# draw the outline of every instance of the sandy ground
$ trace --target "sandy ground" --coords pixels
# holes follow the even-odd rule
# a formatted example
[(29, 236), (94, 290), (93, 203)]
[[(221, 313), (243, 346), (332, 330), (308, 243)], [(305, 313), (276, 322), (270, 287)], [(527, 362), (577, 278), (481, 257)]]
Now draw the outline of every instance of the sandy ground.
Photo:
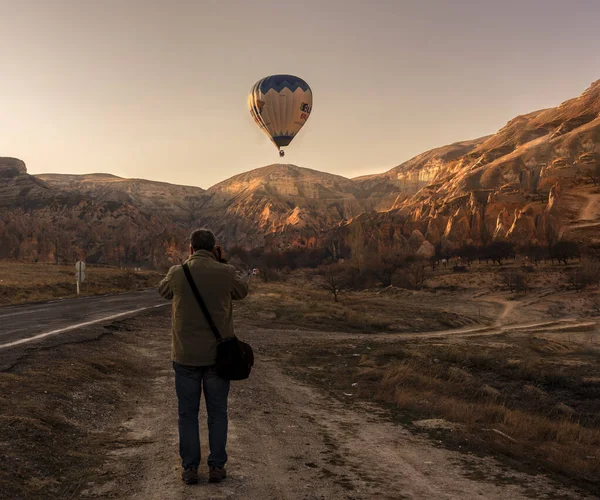
[(599, 226), (600, 222), (597, 220), (600, 214), (600, 194), (596, 192), (589, 192), (583, 191), (577, 194), (584, 199), (578, 216), (576, 220), (572, 220), (569, 225), (569, 230), (576, 229), (581, 229)]
[[(585, 498), (541, 476), (533, 476), (511, 470), (492, 459), (447, 450), (429, 439), (415, 435), (389, 420), (383, 410), (367, 404), (333, 399), (319, 390), (305, 385), (285, 374), (276, 357), (268, 354), (278, 350), (289, 351), (299, 342), (299, 332), (255, 329), (245, 332), (244, 338), (254, 345), (258, 362), (250, 380), (233, 384), (230, 401), (229, 476), (220, 486), (206, 483), (207, 468), (201, 467), (201, 484), (187, 487), (181, 482), (177, 442), (176, 404), (172, 371), (167, 361), (167, 334), (148, 321), (145, 343), (139, 351), (145, 362), (154, 367), (155, 376), (147, 381), (147, 391), (134, 417), (122, 422), (107, 460), (94, 479), (84, 486), (80, 494), (82, 498), (126, 498), (152, 500), (200, 498), (207, 499), (456, 499)], [(324, 337), (351, 344), (357, 335), (316, 332), (302, 332), (302, 342), (317, 342)], [(203, 415), (201, 422), (204, 458), (206, 454), (206, 428)], [(461, 335), (473, 332), (465, 331), (440, 333), (444, 335)]]
[[(237, 323), (238, 334), (253, 345), (258, 359), (250, 380), (233, 384), (231, 393), (228, 478), (222, 485), (208, 484), (206, 465), (201, 466), (201, 485), (185, 486), (180, 479), (180, 462), (178, 457), (177, 412), (173, 372), (169, 362), (169, 312), (166, 308), (115, 321), (108, 325), (93, 325), (64, 336), (54, 336), (12, 358), (10, 366), (15, 365), (14, 375), (28, 376), (27, 360), (19, 371), (20, 362), (30, 358), (29, 366), (46, 366), (49, 371), (60, 356), (69, 374), (69, 364), (78, 359), (80, 363), (94, 365), (92, 355), (99, 357), (104, 352), (121, 352), (111, 363), (104, 362), (103, 373), (113, 381), (102, 382), (101, 374), (95, 377), (90, 387), (104, 386), (103, 395), (123, 391), (122, 399), (116, 397), (112, 418), (102, 414), (110, 403), (96, 406), (81, 387), (61, 384), (59, 398), (45, 404), (82, 407), (81, 392), (87, 402), (85, 418), (77, 424), (88, 431), (81, 443), (90, 443), (96, 457), (74, 482), (61, 469), (53, 472), (64, 494), (60, 498), (121, 498), (145, 500), (202, 499), (278, 500), (279, 499), (516, 499), (522, 498), (574, 499), (593, 498), (576, 492), (539, 473), (536, 476), (512, 469), (506, 464), (491, 458), (450, 450), (441, 442), (413, 433), (393, 419), (384, 408), (331, 393), (291, 375), (281, 361), (301, 345), (348, 346), (368, 339), (368, 342), (393, 343), (399, 338), (415, 339), (446, 337), (458, 342), (512, 332), (527, 334), (541, 332), (574, 332), (575, 335), (599, 330), (596, 321), (575, 313), (553, 320), (546, 311), (550, 299), (575, 302), (574, 294), (547, 297), (542, 293), (528, 295), (518, 301), (504, 293), (462, 296), (451, 310), (471, 317), (481, 317), (482, 309), (497, 319), (469, 324), (455, 330), (388, 334), (341, 333), (324, 330), (279, 329), (275, 323), (243, 328), (256, 307), (252, 302), (240, 306)], [(143, 377), (126, 387), (114, 372), (115, 363), (124, 358), (134, 367), (142, 367)], [(208, 456), (204, 409), (201, 416), (203, 457)], [(48, 492), (38, 498), (57, 498)], [(0, 459), (2, 455), (2, 438), (0, 437)]]
[(586, 203), (583, 207), (579, 219), (585, 221), (594, 220), (597, 214), (597, 207), (600, 197), (598, 194), (585, 194), (586, 199)]

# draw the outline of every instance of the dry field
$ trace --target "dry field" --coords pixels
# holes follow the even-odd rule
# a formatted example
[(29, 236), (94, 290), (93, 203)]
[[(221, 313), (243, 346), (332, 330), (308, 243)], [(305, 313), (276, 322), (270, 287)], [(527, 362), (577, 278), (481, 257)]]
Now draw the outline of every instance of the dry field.
[[(422, 292), (392, 289), (342, 294), (339, 304), (312, 279), (303, 282), (299, 273), (288, 277), (286, 283), (256, 285), (251, 300), (241, 306), (242, 317), (262, 328), (291, 328), (293, 324), (311, 330), (372, 333), (341, 339), (325, 334), (320, 342), (303, 342), (285, 354), (270, 352), (289, 367), (289, 373), (330, 392), (334, 396), (351, 405), (360, 400), (378, 403), (390, 411), (390, 417), (420, 433), (425, 433), (453, 449), (498, 457), (514, 468), (557, 477), (566, 484), (576, 485), (590, 491), (600, 491), (600, 349), (599, 311), (592, 305), (599, 299), (597, 286), (578, 292), (570, 290), (565, 275), (573, 267), (542, 265), (531, 274), (528, 292), (514, 294), (502, 289), (498, 267), (473, 264), (467, 273), (458, 275), (448, 268), (438, 269)], [(459, 328), (443, 336), (435, 331)]]
[(502, 307), (494, 302), (482, 303), (475, 308), (462, 308), (450, 294), (441, 295), (425, 291), (414, 291), (395, 289), (370, 290), (359, 292), (348, 292), (341, 295), (338, 303), (334, 301), (331, 294), (319, 286), (317, 280), (308, 281), (298, 272), (283, 282), (265, 284), (255, 279), (251, 284), (251, 292), (247, 299), (239, 304), (238, 319), (241, 323), (248, 322), (255, 326), (266, 328), (370, 333), (385, 332), (395, 333), (443, 330), (491, 323)]
[[(232, 446), (233, 474), (231, 486), (240, 498), (264, 498), (265, 487), (279, 488), (294, 499), (295, 477), (318, 488), (329, 488), (324, 498), (399, 498), (394, 492), (404, 491), (407, 498), (431, 498), (432, 487), (440, 494), (449, 485), (469, 499), (478, 491), (487, 498), (502, 498), (502, 491), (514, 498), (592, 498), (600, 491), (600, 318), (589, 302), (599, 295), (596, 286), (577, 293), (564, 284), (564, 266), (540, 266), (526, 293), (514, 294), (503, 289), (498, 280), (498, 266), (475, 265), (465, 274), (441, 267), (420, 292), (392, 288), (343, 293), (337, 303), (314, 274), (289, 273), (283, 282), (269, 283), (252, 280), (250, 297), (236, 305), (236, 333), (256, 347), (258, 365), (250, 385), (238, 384), (232, 402), (235, 436)], [(176, 422), (168, 357), (169, 313), (165, 310), (82, 331), (68, 344), (34, 349), (0, 375), (0, 445), (0, 458), (14, 465), (0, 474), (0, 497), (21, 498), (135, 497), (137, 490), (153, 500), (184, 496), (178, 476), (175, 440)], [(387, 452), (365, 464), (369, 434), (354, 442), (363, 427), (348, 431), (348, 420), (372, 427)], [(31, 291), (44, 279), (49, 288), (52, 282), (33, 266), (27, 268)], [(50, 267), (57, 284), (71, 279), (72, 269)], [(254, 472), (281, 462), (285, 467), (265, 480)], [(107, 288), (122, 271), (101, 269)], [(307, 391), (319, 398), (306, 417)], [(286, 453), (311, 439), (311, 446), (302, 453)], [(409, 478), (402, 471), (423, 468), (427, 470)], [(22, 280), (23, 272), (14, 268), (12, 280)], [(501, 466), (491, 469), (484, 465), (494, 458)], [(329, 429), (320, 443), (323, 422)], [(147, 274), (147, 281), (161, 277)]]
[[(76, 296), (75, 266), (27, 263), (12, 261), (0, 261), (0, 306), (14, 304), (72, 297)], [(155, 271), (144, 270), (137, 272), (132, 269), (124, 269), (105, 267), (86, 266), (86, 282), (82, 284), (81, 295), (95, 295), (133, 291), (155, 286), (163, 276)]]
[(600, 491), (600, 379), (597, 374), (600, 363), (600, 339), (597, 334), (591, 341), (569, 341), (566, 334), (547, 335), (541, 332), (534, 334), (515, 334), (448, 339), (397, 340), (393, 342), (363, 341), (341, 344), (336, 341), (301, 347), (285, 360), (294, 375), (329, 391), (334, 397), (346, 400), (348, 404), (361, 400), (376, 402), (388, 409), (391, 418), (417, 432), (424, 432), (451, 448), (482, 455), (494, 455), (518, 470), (547, 473), (565, 482), (592, 491)]
[[(0, 468), (0, 499), (28, 499), (80, 498), (79, 492), (107, 457), (108, 450), (115, 446), (122, 447), (128, 443), (115, 441), (114, 429), (134, 414), (137, 404), (147, 390), (145, 382), (153, 376), (153, 368), (144, 360), (143, 348), (134, 338), (143, 336), (143, 328), (139, 333), (125, 323), (84, 330), (73, 344), (36, 349), (9, 369), (0, 373), (0, 458), (11, 466)], [(164, 329), (168, 329), (168, 318), (164, 315), (158, 321)], [(120, 331), (125, 331), (127, 335), (115, 336)]]

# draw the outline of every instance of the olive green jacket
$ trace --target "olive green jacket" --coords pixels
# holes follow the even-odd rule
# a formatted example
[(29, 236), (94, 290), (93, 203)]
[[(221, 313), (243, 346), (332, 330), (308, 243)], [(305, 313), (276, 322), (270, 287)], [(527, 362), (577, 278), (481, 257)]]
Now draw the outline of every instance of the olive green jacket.
[[(181, 265), (172, 267), (159, 285), (159, 292), (163, 297), (172, 301), (172, 360), (186, 366), (210, 366), (215, 364), (217, 342), (199, 305), (188, 283)], [(232, 300), (244, 299), (249, 291), (247, 283), (239, 279), (234, 267), (217, 261), (211, 252), (199, 249), (188, 259), (187, 264), (198, 289), (222, 337), (230, 337), (234, 336), (232, 308)]]

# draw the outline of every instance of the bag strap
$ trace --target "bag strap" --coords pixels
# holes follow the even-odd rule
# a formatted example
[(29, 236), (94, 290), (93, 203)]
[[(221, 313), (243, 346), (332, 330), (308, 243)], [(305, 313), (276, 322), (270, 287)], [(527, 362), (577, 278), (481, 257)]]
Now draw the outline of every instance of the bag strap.
[(207, 321), (217, 341), (221, 341), (222, 337), (210, 314), (204, 301), (194, 281), (190, 271), (187, 263), (184, 263), (182, 267), (188, 282), (196, 299), (196, 300), (204, 314)]

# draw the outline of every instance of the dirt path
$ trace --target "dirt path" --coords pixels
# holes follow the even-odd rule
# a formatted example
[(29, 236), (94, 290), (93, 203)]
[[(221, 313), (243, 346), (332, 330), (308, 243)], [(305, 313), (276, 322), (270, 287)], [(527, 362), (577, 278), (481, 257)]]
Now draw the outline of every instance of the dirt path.
[[(201, 468), (203, 483), (194, 487), (184, 486), (179, 477), (176, 410), (172, 371), (166, 360), (166, 335), (148, 324), (148, 340), (140, 352), (155, 369), (155, 377), (148, 381), (147, 393), (141, 396), (136, 416), (123, 423), (111, 446), (110, 459), (98, 473), (98, 480), (87, 485), (81, 493), (82, 498), (126, 498), (156, 500), (198, 498), (209, 499), (307, 499), (427, 499), (582, 498), (577, 495), (549, 482), (547, 478), (508, 471), (492, 459), (471, 456), (447, 450), (390, 422), (383, 411), (367, 404), (338, 401), (285, 375), (277, 360), (266, 354), (274, 349), (290, 350), (306, 332), (255, 330), (244, 335), (255, 346), (258, 362), (250, 380), (234, 384), (230, 401), (229, 478), (221, 485), (206, 485), (206, 470)], [(340, 342), (349, 342), (357, 336), (331, 333), (324, 335), (329, 338), (336, 336)], [(205, 457), (206, 429), (203, 416), (201, 427)], [(307, 337), (318, 342), (316, 333)]]
[(583, 208), (580, 215), (580, 220), (586, 221), (590, 221), (595, 220), (596, 216), (596, 212), (595, 207), (599, 200), (599, 196), (594, 194), (585, 194), (586, 199), (587, 203)]
[(586, 202), (582, 207), (578, 220), (572, 222), (571, 227), (574, 229), (582, 228), (600, 225), (600, 223), (597, 219), (600, 211), (598, 207), (600, 204), (600, 195), (592, 193), (581, 193), (581, 196), (585, 198)]

